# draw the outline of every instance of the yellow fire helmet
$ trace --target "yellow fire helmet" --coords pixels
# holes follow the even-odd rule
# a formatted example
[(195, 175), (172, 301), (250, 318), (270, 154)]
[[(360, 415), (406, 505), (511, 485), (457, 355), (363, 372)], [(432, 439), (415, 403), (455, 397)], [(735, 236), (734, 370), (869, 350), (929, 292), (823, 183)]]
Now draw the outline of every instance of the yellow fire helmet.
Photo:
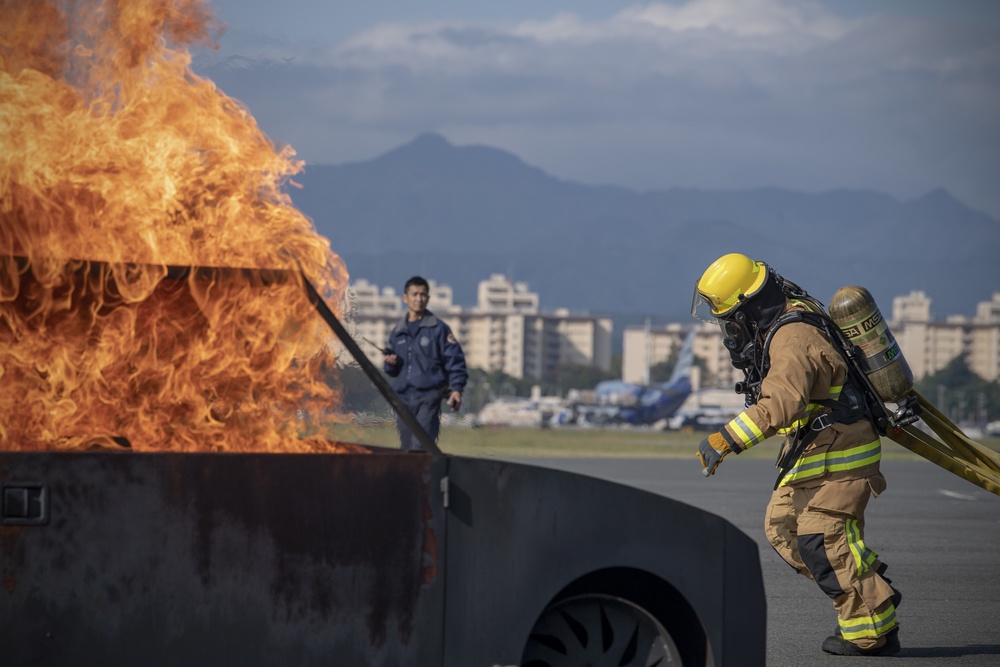
[(765, 283), (768, 273), (767, 265), (763, 262), (753, 260), (745, 255), (737, 253), (730, 253), (719, 258), (708, 267), (696, 285), (691, 310), (693, 316), (704, 321), (713, 322), (717, 319), (727, 317), (742, 301), (755, 295)]

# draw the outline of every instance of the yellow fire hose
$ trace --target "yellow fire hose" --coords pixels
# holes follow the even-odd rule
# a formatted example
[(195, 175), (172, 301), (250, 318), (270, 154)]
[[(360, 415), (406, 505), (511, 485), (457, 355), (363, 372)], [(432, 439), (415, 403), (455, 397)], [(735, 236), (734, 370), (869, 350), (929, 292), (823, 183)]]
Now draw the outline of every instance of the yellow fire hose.
[(996, 495), (1000, 495), (1000, 454), (970, 439), (944, 415), (920, 394), (912, 389), (908, 394), (916, 396), (922, 409), (920, 418), (938, 437), (910, 425), (888, 430), (888, 437), (902, 446), (960, 477)]

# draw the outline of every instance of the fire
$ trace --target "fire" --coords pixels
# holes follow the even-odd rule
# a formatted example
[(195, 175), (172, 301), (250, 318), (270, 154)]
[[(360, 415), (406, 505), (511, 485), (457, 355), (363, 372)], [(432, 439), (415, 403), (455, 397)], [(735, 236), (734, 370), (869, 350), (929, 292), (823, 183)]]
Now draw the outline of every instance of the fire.
[[(212, 451), (329, 451), (345, 448), (317, 437), (300, 439), (296, 411), (319, 415), (337, 400), (336, 392), (319, 379), (335, 353), (299, 279), (302, 270), (330, 303), (339, 303), (347, 282), (345, 266), (281, 189), (302, 166), (289, 147), (278, 151), (243, 106), (191, 71), (191, 45), (210, 45), (216, 20), (201, 0), (96, 0), (90, 1), (0, 0), (0, 449), (67, 449), (128, 444), (135, 450)], [(239, 268), (183, 271), (189, 266)]]

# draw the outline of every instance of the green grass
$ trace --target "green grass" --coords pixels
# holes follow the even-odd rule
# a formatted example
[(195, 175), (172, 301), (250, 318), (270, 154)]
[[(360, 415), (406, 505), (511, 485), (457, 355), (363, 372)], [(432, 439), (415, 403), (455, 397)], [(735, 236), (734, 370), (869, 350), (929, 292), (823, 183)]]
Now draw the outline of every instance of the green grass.
[[(478, 429), (455, 428), (442, 430), (439, 443), (443, 451), (451, 454), (492, 457), (632, 457), (678, 458), (695, 457), (699, 442), (708, 434), (624, 429), (574, 429), (482, 428)], [(774, 437), (740, 455), (741, 457), (772, 460), (776, 457), (781, 438)], [(916, 459), (920, 457), (887, 438), (883, 438), (883, 457), (895, 459)], [(981, 443), (1000, 452), (1000, 438), (984, 439)]]
[[(531, 429), (521, 428), (459, 429), (443, 429), (440, 440), (441, 449), (449, 453), (462, 455), (532, 457), (584, 456), (593, 457), (657, 457), (676, 458), (693, 457), (702, 438), (708, 435), (703, 433), (685, 433), (622, 429)], [(740, 455), (749, 458), (775, 458), (781, 438), (774, 437)], [(888, 439), (883, 437), (884, 456), (894, 458), (919, 458), (915, 454)], [(990, 439), (982, 443), (994, 449), (1000, 449), (1000, 439)]]
[[(689, 433), (640, 429), (516, 428), (443, 428), (439, 440), (440, 449), (450, 454), (496, 458), (567, 457), (670, 458), (694, 458), (700, 441), (708, 433)], [(332, 439), (388, 447), (398, 447), (398, 437), (394, 423), (387, 421), (380, 425), (363, 428), (343, 425), (330, 428), (327, 435)], [(774, 437), (740, 455), (745, 458), (774, 460), (782, 438)], [(887, 438), (883, 438), (883, 457), (895, 459), (916, 459), (920, 457)], [(980, 441), (987, 447), (1000, 451), (1000, 438), (991, 438)]]
[(498, 428), (456, 429), (443, 429), (440, 440), (441, 448), (448, 453), (494, 457), (557, 457), (561, 456), (612, 457), (678, 457), (693, 456), (702, 437), (697, 434), (683, 434), (641, 430), (615, 429), (587, 429), (565, 428), (554, 429)]

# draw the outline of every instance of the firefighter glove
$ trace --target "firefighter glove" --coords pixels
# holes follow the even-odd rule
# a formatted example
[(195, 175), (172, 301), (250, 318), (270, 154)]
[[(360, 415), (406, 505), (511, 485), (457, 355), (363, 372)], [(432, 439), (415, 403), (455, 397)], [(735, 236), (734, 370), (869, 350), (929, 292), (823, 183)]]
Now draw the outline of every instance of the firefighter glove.
[(709, 476), (713, 474), (723, 458), (730, 452), (728, 445), (723, 437), (720, 433), (716, 432), (703, 439), (699, 445), (698, 452), (698, 456), (703, 466), (703, 476)]

